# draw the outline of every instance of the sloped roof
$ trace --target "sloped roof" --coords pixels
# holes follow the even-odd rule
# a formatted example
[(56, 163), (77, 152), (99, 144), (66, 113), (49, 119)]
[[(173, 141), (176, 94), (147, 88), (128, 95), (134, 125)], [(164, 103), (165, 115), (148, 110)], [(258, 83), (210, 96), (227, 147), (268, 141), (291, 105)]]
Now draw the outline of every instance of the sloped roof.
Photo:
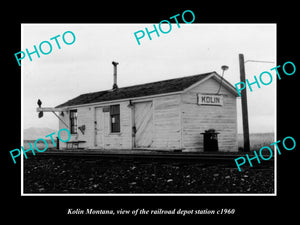
[(131, 98), (141, 97), (153, 95), (169, 93), (181, 91), (200, 81), (209, 76), (217, 72), (210, 72), (208, 73), (201, 74), (172, 79), (149, 83), (144, 84), (125, 87), (120, 88), (116, 90), (108, 90), (90, 93), (80, 95), (77, 97), (55, 107), (57, 108), (69, 106), (79, 105), (100, 102), (115, 100)]

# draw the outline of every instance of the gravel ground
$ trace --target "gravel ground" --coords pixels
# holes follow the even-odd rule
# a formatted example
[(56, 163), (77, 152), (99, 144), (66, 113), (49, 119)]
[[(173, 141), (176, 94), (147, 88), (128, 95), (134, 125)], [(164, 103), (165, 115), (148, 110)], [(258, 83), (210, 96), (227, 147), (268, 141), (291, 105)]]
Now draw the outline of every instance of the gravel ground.
[(116, 159), (104, 158), (95, 160), (91, 158), (53, 157), (31, 157), (24, 161), (24, 193), (274, 193), (274, 177), (273, 168), (249, 168), (239, 172), (237, 168), (231, 168), (224, 166), (206, 165), (199, 163), (187, 161), (172, 160), (166, 161), (150, 159), (136, 159), (132, 160), (128, 159)]

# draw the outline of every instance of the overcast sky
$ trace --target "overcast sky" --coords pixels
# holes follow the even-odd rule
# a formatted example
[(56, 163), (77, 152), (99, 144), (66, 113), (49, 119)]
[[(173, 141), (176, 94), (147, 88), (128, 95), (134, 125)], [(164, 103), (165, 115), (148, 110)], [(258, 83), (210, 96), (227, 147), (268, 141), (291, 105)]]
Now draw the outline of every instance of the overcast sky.
[[(53, 49), (49, 55), (32, 56), (33, 61), (29, 61), (28, 57), (22, 60), (23, 102), (23, 128), (36, 127), (46, 127), (58, 130), (58, 119), (51, 113), (44, 113), (44, 117), (38, 118), (36, 110), (38, 98), (42, 100), (42, 107), (54, 107), (81, 94), (85, 93), (111, 89), (113, 80), (113, 70), (112, 61), (118, 61), (118, 86), (121, 87), (215, 71), (222, 75), (221, 65), (230, 66), (223, 77), (233, 84), (239, 82), (239, 67), (238, 54), (243, 53), (246, 60), (266, 60), (276, 62), (276, 24), (181, 24), (179, 29), (176, 24), (172, 24), (172, 30), (167, 34), (160, 33), (160, 38), (154, 32), (150, 41), (147, 36), (140, 40), (141, 45), (137, 44), (133, 33), (144, 28), (152, 29), (154, 24), (22, 24), (22, 51), (28, 48), (29, 52), (34, 50), (33, 45), (39, 46), (42, 41), (51, 41)], [(273, 83), (267, 86), (263, 86), (259, 89), (255, 86), (253, 92), (248, 91), (249, 124), (251, 133), (264, 132), (273, 132), (275, 128), (275, 115), (276, 79), (273, 79)], [(246, 76), (250, 81), (254, 81), (253, 75), (259, 76), (262, 71), (270, 71), (276, 64), (267, 64), (248, 62), (246, 66)], [(56, 41), (49, 39), (55, 36), (60, 35), (67, 31), (72, 31), (77, 38), (73, 45), (67, 45), (58, 37), (61, 49), (57, 49)], [(238, 133), (242, 132), (240, 97), (237, 101), (238, 113)], [(44, 45), (45, 52), (48, 46)], [(274, 78), (277, 76), (272, 72)]]

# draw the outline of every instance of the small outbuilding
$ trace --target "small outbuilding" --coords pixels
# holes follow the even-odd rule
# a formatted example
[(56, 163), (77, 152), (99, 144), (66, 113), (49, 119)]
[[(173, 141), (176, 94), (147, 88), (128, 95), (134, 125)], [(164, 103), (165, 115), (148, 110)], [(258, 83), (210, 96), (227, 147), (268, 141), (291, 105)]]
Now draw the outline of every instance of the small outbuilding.
[[(204, 140), (203, 133), (214, 130), (218, 135), (218, 151), (238, 151), (237, 142), (237, 115), (236, 98), (238, 94), (235, 87), (215, 72), (195, 75), (120, 88), (116, 85), (116, 76), (113, 89), (91, 93), (83, 94), (55, 107), (60, 113), (59, 129), (68, 128), (71, 134), (71, 142), (77, 143), (77, 147), (91, 149), (132, 149), (192, 151), (204, 151)], [(67, 147), (67, 143), (61, 142), (59, 146), (63, 149)]]

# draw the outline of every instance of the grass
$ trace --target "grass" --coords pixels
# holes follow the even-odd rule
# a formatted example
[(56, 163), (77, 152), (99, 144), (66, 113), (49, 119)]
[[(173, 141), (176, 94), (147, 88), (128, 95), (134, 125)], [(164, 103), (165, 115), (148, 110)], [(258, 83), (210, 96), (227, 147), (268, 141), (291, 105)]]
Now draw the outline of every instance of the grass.
[[(274, 151), (274, 146), (270, 146), (271, 142), (272, 144), (275, 140), (275, 134), (273, 133), (254, 133), (250, 134), (250, 149), (251, 151), (255, 150), (259, 150), (260, 148), (264, 146), (268, 146), (272, 148)], [(239, 149), (244, 147), (243, 144), (243, 134), (238, 134), (238, 147)]]
[[(35, 148), (34, 146), (35, 140), (24, 140), (23, 145), (24, 149), (26, 150), (30, 148), (29, 142), (30, 144), (31, 142), (32, 147)], [(45, 147), (45, 145), (43, 141), (41, 140), (42, 141), (38, 141), (36, 144), (37, 148), (43, 150)], [(52, 139), (46, 139), (47, 144), (47, 148), (53, 148), (54, 146), (51, 140)]]

